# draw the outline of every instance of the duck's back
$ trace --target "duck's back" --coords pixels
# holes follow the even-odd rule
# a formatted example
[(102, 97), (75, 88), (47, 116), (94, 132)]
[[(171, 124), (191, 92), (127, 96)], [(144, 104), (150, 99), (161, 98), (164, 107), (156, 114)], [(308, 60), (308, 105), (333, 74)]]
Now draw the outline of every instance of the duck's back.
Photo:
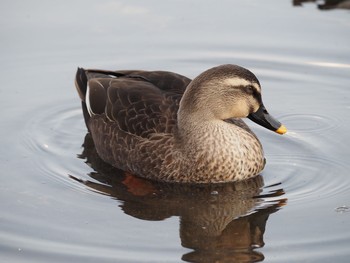
[(104, 117), (114, 125), (118, 125), (121, 130), (133, 135), (140, 136), (145, 138), (153, 133), (170, 133), (175, 127), (179, 102), (187, 86), (191, 80), (183, 76), (171, 72), (159, 71), (114, 71), (92, 70), (86, 70), (79, 68), (76, 77), (76, 84), (78, 91), (83, 103), (83, 110), (86, 111), (86, 124), (90, 130), (89, 123), (91, 117), (97, 115)]
[[(183, 76), (174, 73), (161, 71), (118, 71), (86, 70), (79, 68), (76, 77), (76, 86), (81, 99), (86, 124), (93, 138), (99, 156), (105, 161), (118, 168), (141, 174), (150, 169), (155, 173), (159, 172), (158, 165), (160, 165), (159, 156), (167, 151), (172, 140), (177, 121), (177, 113), (180, 100), (187, 86), (191, 80)], [(157, 158), (159, 163), (156, 163)]]

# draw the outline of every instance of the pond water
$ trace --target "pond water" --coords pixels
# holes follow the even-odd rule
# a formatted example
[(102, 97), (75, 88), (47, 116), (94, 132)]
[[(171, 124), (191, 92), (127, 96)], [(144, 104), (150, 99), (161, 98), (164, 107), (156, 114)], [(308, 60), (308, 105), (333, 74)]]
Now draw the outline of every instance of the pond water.
[[(338, 8), (323, 10), (324, 3), (282, 0), (222, 1), (96, 1), (29, 1), (5, 0), (0, 3), (1, 104), (0, 153), (0, 261), (5, 262), (307, 262), (348, 262), (350, 255), (350, 154), (348, 137), (350, 126), (350, 10)], [(113, 169), (99, 160), (85, 126), (73, 81), (76, 67), (114, 69), (171, 70), (192, 78), (206, 69), (224, 63), (238, 64), (254, 71), (262, 85), (265, 105), (290, 131), (282, 137), (247, 121), (263, 143), (267, 160), (266, 169), (256, 179), (241, 183), (195, 187), (151, 183)], [(343, 1), (338, 7), (346, 7), (349, 1)]]

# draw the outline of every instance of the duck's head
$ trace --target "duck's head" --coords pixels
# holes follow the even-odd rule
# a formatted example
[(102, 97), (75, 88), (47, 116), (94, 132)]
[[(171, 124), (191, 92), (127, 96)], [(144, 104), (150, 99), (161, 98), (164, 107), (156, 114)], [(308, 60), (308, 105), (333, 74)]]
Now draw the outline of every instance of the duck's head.
[(269, 114), (264, 105), (262, 100), (260, 83), (254, 74), (248, 70), (239, 66), (230, 64), (228, 65), (223, 65), (209, 69), (201, 74), (192, 81), (187, 88), (180, 104), (180, 109), (186, 109), (188, 115), (189, 112), (200, 114), (205, 118), (212, 118), (224, 120), (231, 118), (242, 118), (247, 117), (258, 124), (270, 130), (272, 130), (280, 134), (286, 133), (286, 128), (278, 121)]

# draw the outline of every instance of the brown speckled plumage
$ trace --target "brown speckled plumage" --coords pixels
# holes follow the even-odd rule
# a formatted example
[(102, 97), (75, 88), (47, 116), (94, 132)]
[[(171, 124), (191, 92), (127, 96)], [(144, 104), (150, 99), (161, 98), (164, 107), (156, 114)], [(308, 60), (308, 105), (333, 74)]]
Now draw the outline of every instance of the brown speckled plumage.
[(256, 136), (240, 118), (245, 117), (258, 109), (261, 103), (260, 84), (252, 72), (235, 65), (223, 65), (204, 72), (192, 81), (185, 77), (174, 73), (161, 71), (111, 71), (78, 69), (76, 77), (76, 86), (81, 99), (86, 123), (94, 142), (99, 156), (105, 161), (116, 167), (143, 177), (159, 181), (193, 183), (214, 183), (243, 180), (256, 176), (261, 172), (265, 164), (262, 147)]

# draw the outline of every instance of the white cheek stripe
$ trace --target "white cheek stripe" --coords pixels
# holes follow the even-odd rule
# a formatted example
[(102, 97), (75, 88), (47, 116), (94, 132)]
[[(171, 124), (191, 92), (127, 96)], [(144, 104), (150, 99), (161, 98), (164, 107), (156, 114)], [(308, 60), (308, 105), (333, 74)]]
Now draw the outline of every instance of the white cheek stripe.
[(260, 86), (256, 83), (254, 82), (250, 82), (244, 79), (240, 78), (228, 78), (230, 79), (225, 79), (224, 83), (228, 85), (235, 86), (246, 86), (251, 85), (256, 88), (257, 91), (261, 92)]

